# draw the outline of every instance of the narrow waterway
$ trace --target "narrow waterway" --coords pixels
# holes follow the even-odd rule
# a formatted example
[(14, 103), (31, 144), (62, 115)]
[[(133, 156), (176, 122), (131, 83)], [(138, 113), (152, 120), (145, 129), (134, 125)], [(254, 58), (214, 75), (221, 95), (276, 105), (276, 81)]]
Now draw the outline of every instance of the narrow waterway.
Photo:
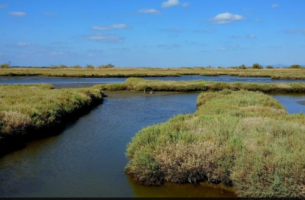
[(142, 93), (113, 93), (100, 105), (73, 123), (69, 124), (61, 134), (45, 139), (29, 143), (25, 148), (10, 154), (0, 159), (0, 197), (7, 197), (118, 197), (155, 196), (231, 196), (235, 194), (207, 187), (195, 187), (191, 185), (173, 185), (169, 184), (159, 187), (147, 187), (136, 184), (122, 171), (128, 161), (125, 155), (126, 146), (131, 139), (140, 129), (153, 124), (163, 122), (178, 114), (195, 112), (196, 106), (196, 99), (199, 93), (189, 93), (185, 94), (177, 93), (160, 93), (152, 95), (146, 95)]

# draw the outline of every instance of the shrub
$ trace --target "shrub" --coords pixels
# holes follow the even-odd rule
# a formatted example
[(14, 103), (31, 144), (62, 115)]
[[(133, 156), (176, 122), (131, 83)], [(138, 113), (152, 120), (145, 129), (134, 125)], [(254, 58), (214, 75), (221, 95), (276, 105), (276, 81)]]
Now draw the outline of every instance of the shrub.
[(243, 64), (238, 67), (240, 69), (247, 69), (247, 67)]
[(74, 65), (73, 68), (77, 69), (81, 69), (81, 66), (79, 65)]
[(256, 63), (255, 62), (252, 66), (252, 69), (263, 69), (263, 68), (260, 64)]
[(66, 65), (62, 64), (60, 64), (59, 67), (62, 68), (68, 68)]
[(296, 64), (289, 66), (289, 68), (298, 69), (304, 68), (300, 65)]
[(101, 65), (97, 67), (99, 68), (115, 68), (115, 66), (111, 64), (106, 64), (108, 65)]
[(87, 64), (86, 67), (88, 69), (94, 69), (94, 66), (90, 64)]
[(6, 63), (4, 63), (0, 65), (0, 68), (10, 68), (10, 65)]

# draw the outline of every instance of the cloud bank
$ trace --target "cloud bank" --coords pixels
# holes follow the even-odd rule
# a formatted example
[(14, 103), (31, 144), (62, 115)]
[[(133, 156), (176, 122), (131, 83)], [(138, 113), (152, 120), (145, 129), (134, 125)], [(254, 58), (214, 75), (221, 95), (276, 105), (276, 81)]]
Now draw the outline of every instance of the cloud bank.
[(13, 11), (15, 12), (10, 12), (8, 13), (12, 16), (21, 17), (26, 15), (26, 13), (24, 12)]

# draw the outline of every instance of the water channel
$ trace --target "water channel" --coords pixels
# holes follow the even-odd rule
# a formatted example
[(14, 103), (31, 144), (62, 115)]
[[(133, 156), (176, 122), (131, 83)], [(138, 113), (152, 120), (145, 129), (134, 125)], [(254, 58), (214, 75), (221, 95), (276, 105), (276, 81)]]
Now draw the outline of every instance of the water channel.
[[(54, 84), (55, 88), (72, 87), (89, 87), (96, 84), (111, 83), (122, 83), (126, 81), (126, 78), (92, 78), (86, 77), (88, 78), (82, 77), (55, 77), (33, 76), (0, 76), (0, 84), (26, 84), (41, 83), (45, 83)], [(282, 82), (286, 83), (293, 82), (298, 82), (305, 83), (305, 80), (283, 80), (273, 79), (266, 77), (244, 77), (223, 75), (219, 76), (211, 76), (189, 75), (185, 75), (178, 77), (144, 77), (144, 79), (149, 80), (161, 80), (182, 81), (203, 80), (208, 81), (231, 82), (247, 82), (270, 83), (275, 83)]]
[[(136, 183), (122, 172), (128, 161), (125, 156), (126, 146), (137, 132), (146, 126), (164, 122), (178, 114), (194, 113), (196, 109), (196, 100), (199, 93), (157, 92), (153, 95), (140, 92), (105, 92), (108, 96), (102, 103), (85, 115), (67, 125), (65, 129), (58, 135), (28, 143), (26, 147), (0, 158), (0, 197), (235, 197), (234, 192), (212, 186), (202, 185), (196, 186), (188, 184), (179, 185), (168, 183), (162, 186), (156, 187), (143, 186)], [(271, 95), (281, 102), (289, 113), (305, 112), (304, 100), (305, 94), (291, 95), (279, 95)], [(53, 78), (38, 80), (46, 83), (47, 79), (59, 88), (71, 86), (78, 87), (82, 84), (71, 80), (58, 78), (55, 84)], [(110, 79), (106, 81), (123, 82), (126, 79)], [(96, 84), (97, 80), (92, 80), (91, 84)], [(4, 80), (0, 77), (0, 84)], [(88, 81), (82, 83), (87, 86)], [(13, 80), (10, 84), (16, 84)], [(34, 83), (30, 81), (26, 83)]]

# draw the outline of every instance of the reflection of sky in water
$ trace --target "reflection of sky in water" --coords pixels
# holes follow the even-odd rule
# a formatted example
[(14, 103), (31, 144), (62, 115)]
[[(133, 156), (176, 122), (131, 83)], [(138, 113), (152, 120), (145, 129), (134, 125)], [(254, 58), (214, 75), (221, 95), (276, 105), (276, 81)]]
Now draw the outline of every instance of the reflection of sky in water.
[(70, 84), (89, 83), (116, 83), (125, 82), (126, 78), (92, 78), (72, 77), (52, 77), (32, 76), (16, 76), (12, 77), (0, 76), (0, 84), (5, 84), (3, 83), (10, 84), (23, 84), (40, 83), (61, 84)]
[(305, 80), (278, 80), (265, 77), (249, 77), (229, 76), (225, 75), (219, 76), (208, 76), (190, 75), (184, 75), (186, 76), (176, 77), (148, 77), (144, 79), (151, 80), (165, 80), (180, 81), (199, 80), (211, 81), (228, 82), (250, 82), (269, 83), (288, 82), (301, 82), (305, 83)]
[(284, 94), (286, 95), (280, 94), (282, 95), (271, 95), (271, 96), (279, 101), (286, 109), (290, 114), (301, 113), (299, 112), (305, 113), (305, 105), (301, 102), (305, 102), (305, 94), (298, 94), (292, 95)]
[[(42, 83), (46, 83), (53, 84), (57, 87), (64, 87), (61, 85), (66, 85), (65, 87), (79, 87), (90, 86), (94, 84), (109, 83), (122, 83), (126, 81), (126, 78), (93, 78), (71, 77), (54, 77), (32, 76), (0, 76), (0, 84), (23, 84)], [(231, 82), (252, 82), (267, 83), (290, 82), (301, 82), (305, 83), (305, 80), (274, 80), (269, 78), (261, 77), (249, 77), (227, 76), (207, 76), (191, 75), (186, 76), (176, 77), (146, 77), (143, 79), (150, 80), (163, 80), (180, 81), (203, 80), (208, 81)]]

